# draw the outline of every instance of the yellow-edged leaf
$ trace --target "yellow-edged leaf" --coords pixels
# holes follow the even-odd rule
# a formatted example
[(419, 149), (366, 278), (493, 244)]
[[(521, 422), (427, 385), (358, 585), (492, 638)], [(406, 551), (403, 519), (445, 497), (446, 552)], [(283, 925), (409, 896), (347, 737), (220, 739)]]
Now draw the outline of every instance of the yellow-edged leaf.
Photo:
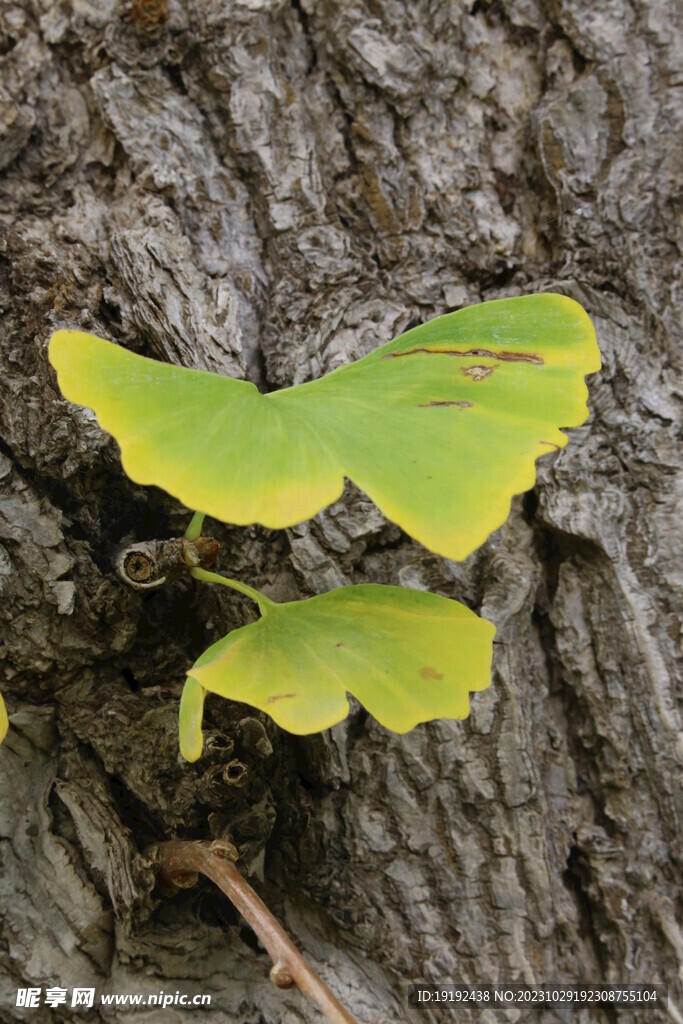
[(365, 584), (343, 588), (300, 602), (268, 605), (259, 621), (236, 630), (209, 648), (189, 671), (180, 719), (181, 751), (188, 760), (195, 760), (201, 751), (200, 724), (204, 690), (265, 710), (277, 724), (296, 735), (322, 731), (343, 719), (349, 711), (347, 693), (352, 693), (381, 724), (402, 734), (419, 723), (441, 717), (464, 718), (469, 714), (469, 693), (489, 686), (494, 626), (455, 601), (429, 593), (390, 586)]
[(412, 330), (355, 363), (337, 369), (319, 380), (262, 396), (251, 383), (148, 360), (101, 339), (73, 331), (58, 331), (51, 339), (50, 356), (66, 398), (94, 409), (102, 427), (118, 439), (126, 472), (135, 482), (160, 486), (188, 506), (230, 523), (286, 527), (308, 518), (341, 495), (345, 476), (361, 487), (389, 518), (434, 552), (462, 560), (507, 518), (511, 497), (534, 486), (536, 457), (564, 446), (568, 440), (560, 428), (580, 425), (587, 417), (585, 376), (601, 367), (592, 324), (579, 304), (561, 295), (547, 294), (492, 301), (442, 316)]

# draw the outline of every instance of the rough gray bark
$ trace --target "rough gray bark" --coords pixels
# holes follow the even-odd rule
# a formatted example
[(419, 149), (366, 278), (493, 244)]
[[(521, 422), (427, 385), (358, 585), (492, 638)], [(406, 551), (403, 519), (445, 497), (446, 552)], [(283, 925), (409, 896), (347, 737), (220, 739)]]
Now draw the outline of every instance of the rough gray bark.
[[(170, 900), (159, 897), (143, 850), (158, 837), (224, 837), (238, 844), (243, 868), (337, 994), (363, 1022), (438, 1021), (445, 1015), (405, 1008), (404, 980), (669, 982), (671, 1008), (646, 1019), (680, 1021), (682, 938), (676, 922), (678, 847), (675, 676), (679, 649), (680, 539), (674, 532), (677, 449), (675, 163), (676, 8), (673, 0), (475, 0), (167, 0), (0, 1), (0, 240), (2, 493), (0, 500), (1, 651), (12, 729), (0, 752), (0, 1018), (25, 1019), (13, 1006), (18, 985), (95, 985), (99, 992), (210, 992), (212, 1022), (295, 1022), (318, 1019), (294, 992), (278, 993), (267, 981), (267, 962), (224, 901), (206, 884)], [(386, 732), (360, 710), (323, 736), (302, 740), (282, 734), (250, 709), (214, 699), (207, 706), (207, 755), (194, 766), (177, 758), (176, 711), (185, 669), (206, 644), (253, 614), (248, 601), (183, 581), (150, 596), (129, 592), (113, 573), (112, 556), (122, 541), (182, 533), (187, 514), (165, 495), (127, 482), (114, 446), (88, 414), (61, 400), (45, 356), (55, 326), (81, 327), (158, 358), (247, 377), (267, 389), (305, 381), (372, 349), (411, 324), (470, 302), (550, 288), (580, 299), (596, 323), (605, 368), (590, 381), (592, 417), (561, 453), (541, 459), (535, 492), (515, 500), (509, 522), (463, 565), (448, 563), (408, 540), (353, 488), (314, 521), (285, 532), (217, 526), (223, 568), (278, 596), (298, 598), (351, 582), (397, 582), (460, 598), (498, 625), (494, 684), (474, 699), (469, 721), (427, 724), (402, 737)], [(43, 1008), (26, 1013), (37, 1024), (69, 1017)], [(248, 769), (237, 787), (223, 768), (235, 759)], [(571, 1020), (614, 1020), (614, 1013), (582, 1009)], [(91, 1010), (89, 1019), (127, 1020), (124, 1012)], [(523, 1017), (548, 1022), (567, 1018), (547, 1009)], [(495, 1019), (477, 1010), (457, 1014), (461, 1021)], [(167, 1019), (207, 1021), (201, 1009)]]

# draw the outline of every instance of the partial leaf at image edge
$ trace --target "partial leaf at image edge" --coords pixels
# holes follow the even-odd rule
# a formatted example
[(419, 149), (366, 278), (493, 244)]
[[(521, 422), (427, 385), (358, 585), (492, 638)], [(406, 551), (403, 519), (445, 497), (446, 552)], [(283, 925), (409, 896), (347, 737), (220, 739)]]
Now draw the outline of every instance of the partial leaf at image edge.
[(1, 694), (0, 695), (0, 744), (3, 741), (7, 733), (9, 726), (9, 722), (5, 704)]
[(101, 425), (119, 441), (125, 471), (135, 482), (160, 486), (185, 504), (227, 522), (284, 528), (309, 518), (341, 495), (346, 476), (364, 490), (387, 516), (431, 550), (449, 558), (464, 559), (508, 516), (511, 497), (534, 486), (536, 457), (563, 447), (568, 439), (560, 428), (580, 425), (587, 416), (585, 375), (600, 369), (600, 360), (593, 327), (580, 305), (563, 295), (547, 294), (492, 301), (444, 315), (412, 330), (361, 359), (312, 382), (262, 396), (251, 383), (156, 362), (90, 335), (60, 330), (51, 339), (50, 354), (64, 396), (95, 411)]
[(469, 713), (469, 693), (485, 689), (490, 683), (494, 626), (457, 602), (434, 594), (390, 586), (366, 584), (342, 588), (302, 601), (270, 605), (258, 621), (234, 631), (209, 648), (189, 671), (181, 705), (180, 728), (181, 753), (188, 760), (196, 760), (201, 752), (201, 717), (205, 691), (254, 706), (269, 714), (278, 725), (294, 734), (307, 734), (324, 730), (345, 718), (349, 709), (347, 693), (351, 693), (384, 726), (402, 734), (421, 722), (439, 718), (465, 718)]

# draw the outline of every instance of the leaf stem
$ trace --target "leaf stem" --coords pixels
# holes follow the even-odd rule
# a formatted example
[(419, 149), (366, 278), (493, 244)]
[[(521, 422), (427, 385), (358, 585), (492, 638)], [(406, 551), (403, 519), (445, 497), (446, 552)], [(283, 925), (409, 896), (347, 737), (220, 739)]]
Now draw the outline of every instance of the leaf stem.
[(244, 594), (249, 597), (257, 603), (262, 615), (266, 615), (268, 610), (276, 606), (275, 602), (257, 590), (239, 581), (197, 567), (192, 569), (190, 574), (196, 579), (210, 583), (218, 583), (227, 586)]
[(237, 852), (227, 844), (216, 842), (170, 840), (159, 844), (156, 848), (159, 874), (162, 882), (184, 887), (194, 873), (201, 872), (221, 888), (257, 935), (273, 961), (270, 977), (277, 987), (286, 988), (296, 985), (302, 993), (311, 999), (331, 1024), (358, 1024), (303, 958), (292, 941), (232, 862)]
[(197, 540), (201, 534), (203, 523), (205, 518), (205, 514), (196, 510), (185, 532), (184, 537), (186, 540), (193, 541)]

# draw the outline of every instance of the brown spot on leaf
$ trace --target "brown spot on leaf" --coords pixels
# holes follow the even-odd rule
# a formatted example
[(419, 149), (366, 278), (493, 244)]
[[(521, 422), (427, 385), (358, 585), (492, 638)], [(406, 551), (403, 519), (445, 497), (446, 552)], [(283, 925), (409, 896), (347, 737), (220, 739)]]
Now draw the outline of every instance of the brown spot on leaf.
[(473, 406), (473, 403), (465, 400), (461, 401), (431, 401), (428, 403), (422, 404), (417, 407), (421, 408), (438, 407), (455, 406), (463, 408), (469, 408)]
[(344, 642), (340, 642), (342, 641), (335, 643), (335, 647), (339, 648), (344, 646)]
[(477, 365), (463, 368), (461, 372), (475, 381), (479, 381), (493, 373), (496, 367), (488, 367)]
[(423, 679), (428, 679), (439, 680), (443, 679), (443, 674), (437, 671), (434, 667), (430, 666), (423, 666), (420, 670), (420, 677)]
[(468, 357), (491, 358), (499, 361), (510, 362), (520, 361), (539, 365), (543, 365), (544, 359), (536, 353), (504, 351), (497, 352), (479, 348), (471, 348), (466, 350), (425, 348), (416, 348), (404, 351), (389, 353), (381, 358), (386, 359), (417, 354), (441, 354), (460, 357)]
[(268, 698), (267, 703), (271, 704), (281, 699), (295, 698), (298, 695), (295, 693), (288, 693), (282, 694), (273, 695)]

